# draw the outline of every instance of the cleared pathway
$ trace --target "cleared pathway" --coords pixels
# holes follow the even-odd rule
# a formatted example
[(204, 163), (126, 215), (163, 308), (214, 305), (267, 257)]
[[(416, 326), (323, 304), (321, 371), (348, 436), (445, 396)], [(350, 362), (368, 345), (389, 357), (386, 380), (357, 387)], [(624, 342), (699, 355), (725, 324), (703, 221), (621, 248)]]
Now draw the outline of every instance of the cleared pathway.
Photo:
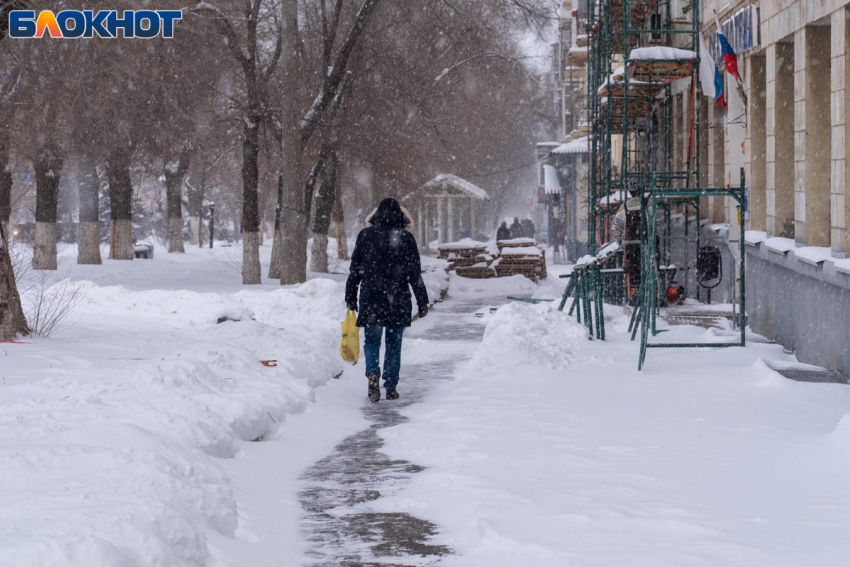
[(407, 421), (400, 410), (421, 400), (437, 382), (451, 379), (456, 365), (467, 358), (483, 336), (484, 326), (471, 320), (470, 314), (499, 300), (492, 297), (479, 299), (447, 300), (437, 306), (427, 318), (410, 329), (406, 336), (443, 343), (453, 343), (450, 348), (432, 349), (444, 355), (424, 364), (406, 365), (403, 358), (399, 390), (403, 398), (391, 402), (383, 399), (377, 405), (366, 401), (366, 381), (363, 377), (363, 412), (371, 425), (345, 439), (327, 456), (308, 469), (304, 475), (305, 487), (299, 495), (304, 512), (302, 528), (309, 545), (307, 565), (329, 567), (434, 565), (453, 550), (431, 541), (440, 527), (403, 512), (376, 511), (370, 504), (400, 487), (423, 468), (415, 463), (390, 459), (380, 451), (383, 445), (378, 431)]

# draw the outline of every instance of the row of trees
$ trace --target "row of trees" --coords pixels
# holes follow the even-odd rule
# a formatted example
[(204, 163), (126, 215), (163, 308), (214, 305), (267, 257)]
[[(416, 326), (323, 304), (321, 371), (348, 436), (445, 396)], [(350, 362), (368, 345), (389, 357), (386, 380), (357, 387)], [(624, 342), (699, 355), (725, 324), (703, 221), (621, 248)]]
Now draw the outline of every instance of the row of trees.
[[(2, 39), (0, 45), (0, 222), (7, 226), (15, 208), (33, 201), (35, 228), (34, 269), (57, 268), (56, 225), (60, 190), (77, 190), (79, 263), (100, 263), (100, 187), (108, 187), (110, 258), (133, 258), (133, 198), (143, 177), (161, 183), (169, 253), (183, 252), (184, 214), (195, 232), (205, 194), (212, 187), (238, 211), (243, 231), (242, 277), (245, 284), (261, 283), (260, 221), (277, 213), (270, 275), (287, 285), (307, 280), (308, 235), (313, 234), (313, 270), (327, 270), (326, 248), (331, 218), (341, 219), (344, 210), (368, 207), (386, 194), (404, 199), (437, 173), (454, 172), (488, 187), (497, 206), (518, 183), (545, 118), (545, 102), (521, 47), (523, 38), (546, 29), (549, 16), (545, 0), (226, 0), (197, 3), (186, 9), (173, 40), (118, 40)], [(14, 327), (4, 307), (15, 301), (7, 273), (0, 273), (0, 331)], [(45, 2), (41, 9), (83, 8), (80, 0)], [(34, 176), (34, 195), (26, 195), (23, 173)], [(134, 8), (131, 2), (121, 0), (102, 8)], [(3, 11), (16, 7), (14, 2), (0, 2)]]

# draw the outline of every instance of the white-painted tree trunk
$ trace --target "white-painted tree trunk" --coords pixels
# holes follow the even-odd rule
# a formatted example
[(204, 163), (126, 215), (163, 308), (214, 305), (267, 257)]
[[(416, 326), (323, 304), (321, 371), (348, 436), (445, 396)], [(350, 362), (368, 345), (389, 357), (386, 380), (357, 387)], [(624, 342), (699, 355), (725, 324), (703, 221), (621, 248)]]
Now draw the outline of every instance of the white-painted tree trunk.
[(335, 221), (336, 229), (337, 247), (338, 259), (343, 260), (349, 260), (349, 252), (347, 242), (347, 238), (344, 221)]
[(35, 228), (35, 246), (32, 264), (33, 269), (40, 270), (57, 270), (57, 236), (56, 223), (44, 222), (37, 222)]
[(268, 276), (271, 279), (280, 279), (281, 275), (282, 253), (282, 236), (281, 231), (277, 230), (274, 236)]
[(259, 255), (260, 232), (246, 232), (243, 233), (243, 264), (242, 268), (243, 284), (248, 285), (261, 284), (261, 267)]
[(200, 221), (199, 217), (195, 216), (189, 216), (189, 243), (194, 246), (198, 246)]
[(79, 222), (77, 231), (78, 251), (77, 263), (85, 265), (93, 264), (98, 265), (102, 263), (100, 247), (100, 234), (101, 226), (99, 221), (97, 222)]
[(168, 218), (168, 253), (185, 253), (183, 237), (183, 222), (182, 218)]
[(111, 220), (111, 245), (109, 258), (115, 260), (134, 260), (134, 248), (132, 224), (132, 220), (129, 219)]
[(328, 256), (327, 252), (328, 242), (328, 235), (324, 234), (314, 233), (313, 236), (311, 254), (311, 264), (310, 262), (311, 271), (315, 273), (327, 273), (328, 269)]

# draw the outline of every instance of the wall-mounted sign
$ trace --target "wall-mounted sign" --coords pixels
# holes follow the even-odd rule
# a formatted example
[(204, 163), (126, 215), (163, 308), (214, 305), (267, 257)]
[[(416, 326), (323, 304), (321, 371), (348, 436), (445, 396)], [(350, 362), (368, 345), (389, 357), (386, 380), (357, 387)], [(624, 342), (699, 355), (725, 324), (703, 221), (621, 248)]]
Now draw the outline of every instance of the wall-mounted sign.
[[(720, 24), (723, 32), (735, 52), (739, 57), (748, 51), (760, 48), (759, 23), (759, 10), (756, 6), (748, 5)], [(717, 34), (712, 32), (708, 38), (708, 46), (711, 53), (720, 68), (724, 68), (723, 58)]]

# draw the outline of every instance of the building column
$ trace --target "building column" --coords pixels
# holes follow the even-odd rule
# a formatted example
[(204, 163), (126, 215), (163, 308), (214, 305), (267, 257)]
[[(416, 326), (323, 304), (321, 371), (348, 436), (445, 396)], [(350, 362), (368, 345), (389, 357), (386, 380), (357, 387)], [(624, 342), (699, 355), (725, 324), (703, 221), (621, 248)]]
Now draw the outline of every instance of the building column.
[(471, 238), (474, 240), (477, 240), (478, 230), (478, 216), (477, 203), (476, 199), (469, 197), (470, 223)]
[(426, 215), (427, 200), (423, 198), (418, 202), (417, 215), (417, 239), (420, 253), (427, 254), (429, 247), (429, 243), (427, 234)]
[(765, 94), (765, 158), (766, 162), (765, 179), (765, 228), (768, 238), (780, 234), (776, 222), (776, 127), (775, 112), (777, 88), (776, 76), (777, 62), (777, 52), (779, 44), (774, 43), (768, 45), (765, 50), (765, 81), (766, 85)]
[(745, 142), (744, 164), (749, 190), (748, 208), (749, 212), (749, 229), (760, 231), (766, 231), (766, 221), (765, 217), (766, 207), (766, 108), (765, 57), (760, 55), (749, 57), (749, 69), (745, 81), (749, 108), (748, 112), (749, 118)]
[(790, 42), (768, 45), (766, 63), (768, 84), (767, 95), (767, 116), (766, 123), (768, 164), (767, 175), (767, 227), (769, 236), (794, 237), (794, 171), (795, 167), (794, 146), (794, 118), (795, 112), (794, 99), (794, 44)]
[(446, 195), (437, 197), (438, 238), (438, 243), (443, 244), (449, 241), (449, 234), (448, 201), (448, 197)]
[(450, 242), (455, 242), (459, 240), (460, 218), (458, 208), (458, 199), (454, 197), (448, 197), (447, 201), (448, 207), (448, 237)]
[(848, 14), (846, 9), (842, 8), (831, 14), (831, 81), (830, 116), (832, 135), (831, 155), (832, 159), (830, 186), (831, 247), (833, 256), (845, 258), (847, 250), (845, 187), (847, 168), (846, 150), (847, 146), (846, 111), (848, 91), (845, 86), (848, 68), (848, 27), (846, 21)]
[(795, 241), (800, 245), (829, 247), (830, 243), (830, 192), (831, 140), (835, 133), (826, 135), (830, 130), (830, 28), (825, 26), (803, 28), (795, 33), (795, 153), (797, 160), (795, 164), (795, 220), (798, 224), (795, 233)]

